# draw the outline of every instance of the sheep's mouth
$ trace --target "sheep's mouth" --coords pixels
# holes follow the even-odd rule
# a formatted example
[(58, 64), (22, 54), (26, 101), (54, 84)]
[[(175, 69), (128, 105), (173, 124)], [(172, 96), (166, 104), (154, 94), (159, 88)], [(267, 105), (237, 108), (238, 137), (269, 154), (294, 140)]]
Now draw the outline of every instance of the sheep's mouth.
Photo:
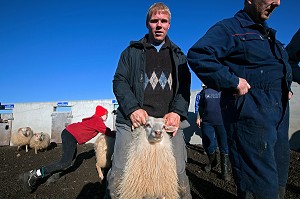
[(155, 137), (151, 136), (148, 138), (148, 142), (151, 144), (155, 144), (158, 143), (162, 141), (162, 136), (158, 137)]
[(26, 137), (29, 137), (30, 135), (30, 133), (28, 132), (26, 132), (22, 134)]

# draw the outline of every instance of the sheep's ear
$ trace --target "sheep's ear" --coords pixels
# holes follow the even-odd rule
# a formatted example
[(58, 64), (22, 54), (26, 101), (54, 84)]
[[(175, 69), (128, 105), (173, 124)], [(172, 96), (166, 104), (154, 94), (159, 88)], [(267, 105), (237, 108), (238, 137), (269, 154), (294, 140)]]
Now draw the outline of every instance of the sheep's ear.
[(169, 133), (174, 132), (178, 130), (178, 128), (173, 126), (166, 126), (164, 127), (167, 133), (168, 131)]

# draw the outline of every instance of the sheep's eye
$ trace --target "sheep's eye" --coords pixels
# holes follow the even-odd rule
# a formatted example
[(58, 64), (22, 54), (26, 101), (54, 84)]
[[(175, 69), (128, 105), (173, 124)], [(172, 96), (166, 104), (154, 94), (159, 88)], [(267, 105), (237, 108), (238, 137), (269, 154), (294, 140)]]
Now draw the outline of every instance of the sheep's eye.
[(151, 128), (151, 125), (148, 123), (146, 123), (145, 126), (147, 128)]

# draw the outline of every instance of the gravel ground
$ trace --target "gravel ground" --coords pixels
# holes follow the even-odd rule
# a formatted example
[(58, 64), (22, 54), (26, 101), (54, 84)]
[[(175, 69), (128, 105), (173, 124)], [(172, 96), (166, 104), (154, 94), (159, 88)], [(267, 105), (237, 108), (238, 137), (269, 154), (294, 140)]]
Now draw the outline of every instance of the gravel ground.
[[(105, 186), (105, 181), (100, 183), (95, 165), (95, 154), (93, 148), (93, 144), (78, 145), (78, 155), (72, 167), (67, 170), (66, 175), (56, 183), (48, 184), (45, 179), (41, 185), (31, 194), (23, 192), (21, 184), (18, 179), (20, 174), (34, 168), (38, 168), (44, 164), (48, 164), (60, 158), (61, 150), (61, 145), (52, 143), (48, 150), (37, 154), (31, 149), (27, 154), (25, 150), (17, 151), (17, 147), (11, 146), (6, 146), (0, 147), (0, 199), (19, 199), (19, 198), (34, 199), (94, 199), (103, 198)], [(194, 199), (232, 199), (236, 198), (236, 189), (233, 180), (226, 182), (220, 179), (220, 166), (217, 166), (211, 173), (207, 173), (202, 169), (207, 162), (207, 158), (203, 153), (203, 149), (201, 145), (187, 145), (188, 153), (187, 173), (190, 180), (192, 195)], [(287, 187), (286, 199), (300, 199), (300, 152), (291, 151), (291, 162), (288, 182)]]

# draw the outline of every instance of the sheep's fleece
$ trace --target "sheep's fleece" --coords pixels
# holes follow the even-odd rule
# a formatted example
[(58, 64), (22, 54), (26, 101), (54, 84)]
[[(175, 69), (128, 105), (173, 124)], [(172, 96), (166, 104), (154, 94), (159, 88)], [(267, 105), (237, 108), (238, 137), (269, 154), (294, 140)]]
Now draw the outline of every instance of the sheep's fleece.
[[(162, 118), (148, 117), (146, 125), (135, 129), (132, 132), (133, 140), (130, 144), (129, 154), (126, 162), (124, 175), (122, 176), (120, 186), (118, 187), (120, 199), (160, 198), (175, 199), (179, 198), (179, 188), (176, 170), (176, 163), (170, 138), (172, 136), (167, 132), (175, 132), (177, 129), (173, 127), (166, 127)], [(96, 142), (95, 146), (97, 161), (96, 165), (100, 178), (103, 178), (102, 171), (100, 175), (97, 163), (100, 161), (100, 155), (105, 161), (110, 161), (111, 155), (106, 156), (106, 150), (112, 150), (113, 146), (98, 146), (108, 144), (107, 140), (103, 139), (104, 135), (97, 138), (103, 140)]]

